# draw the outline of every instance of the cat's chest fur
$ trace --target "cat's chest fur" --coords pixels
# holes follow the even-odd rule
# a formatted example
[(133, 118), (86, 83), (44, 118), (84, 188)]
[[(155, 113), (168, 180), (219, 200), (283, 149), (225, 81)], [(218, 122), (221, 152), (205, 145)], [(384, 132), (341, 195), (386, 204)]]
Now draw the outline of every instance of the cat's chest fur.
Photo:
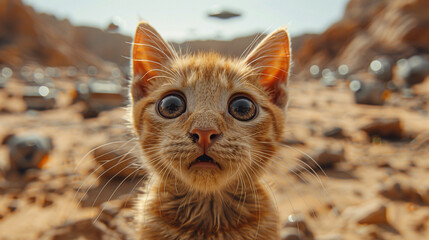
[(176, 239), (186, 240), (207, 239), (217, 240), (278, 239), (278, 217), (274, 208), (271, 203), (269, 198), (259, 184), (255, 184), (254, 189), (237, 194), (237, 191), (232, 189), (221, 192), (210, 194), (203, 194), (196, 192), (185, 191), (178, 193), (176, 187), (167, 187), (165, 189), (154, 188), (150, 193), (142, 195), (139, 203), (144, 205), (139, 207), (144, 214), (138, 226), (145, 226), (138, 230), (139, 239), (155, 239), (159, 240)]

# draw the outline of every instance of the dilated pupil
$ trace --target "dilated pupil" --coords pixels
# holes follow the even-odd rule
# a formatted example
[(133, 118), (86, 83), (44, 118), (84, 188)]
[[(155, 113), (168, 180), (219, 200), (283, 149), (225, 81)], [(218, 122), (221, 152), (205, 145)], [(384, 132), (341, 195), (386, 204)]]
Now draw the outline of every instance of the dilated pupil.
[(176, 117), (183, 113), (184, 108), (184, 104), (183, 100), (179, 97), (174, 95), (170, 95), (161, 100), (160, 104), (159, 105), (159, 112), (164, 116), (170, 118)]
[(252, 109), (252, 104), (247, 100), (243, 99), (239, 99), (235, 101), (234, 102), (233, 107), (235, 112), (239, 114), (240, 115), (245, 115), (249, 114), (249, 113)]
[(163, 101), (162, 107), (164, 107), (169, 113), (173, 113), (179, 110), (180, 108), (180, 106), (178, 106), (182, 103), (177, 98), (173, 98), (169, 97), (164, 103)]
[(245, 121), (246, 120), (250, 120), (254, 116), (256, 111), (255, 106), (249, 99), (245, 98), (240, 98), (233, 100), (230, 105), (230, 112), (233, 116), (239, 120)]

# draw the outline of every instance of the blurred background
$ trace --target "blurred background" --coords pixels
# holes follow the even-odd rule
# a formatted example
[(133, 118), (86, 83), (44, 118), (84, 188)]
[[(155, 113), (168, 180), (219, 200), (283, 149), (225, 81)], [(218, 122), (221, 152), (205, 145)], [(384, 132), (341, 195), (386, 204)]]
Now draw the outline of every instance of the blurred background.
[(0, 0), (0, 239), (133, 239), (133, 198), (149, 177), (145, 171), (136, 169), (131, 163), (139, 156), (139, 150), (126, 122), (127, 88), (129, 77), (129, 56), (133, 33), (139, 20), (149, 21), (175, 48), (188, 53), (213, 50), (230, 57), (240, 57), (247, 48), (255, 46), (267, 34), (279, 27), (287, 26), (292, 38), (293, 68), (289, 86), (291, 97), (282, 148), (271, 169), (272, 174), (265, 176), (266, 182), (273, 182), (273, 190), (282, 220), (282, 239), (323, 240), (364, 239), (429, 239), (429, 0), (375, 0), (215, 1), (173, 1), (19, 0)]

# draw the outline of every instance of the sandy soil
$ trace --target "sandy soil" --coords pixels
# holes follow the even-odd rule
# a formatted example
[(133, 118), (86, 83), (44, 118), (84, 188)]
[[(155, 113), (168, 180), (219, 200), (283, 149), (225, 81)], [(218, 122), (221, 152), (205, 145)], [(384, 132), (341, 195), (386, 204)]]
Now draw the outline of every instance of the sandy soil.
[[(290, 237), (294, 224), (288, 224), (288, 219), (301, 218), (300, 239), (429, 239), (429, 78), (422, 84), (415, 86), (416, 97), (404, 99), (400, 93), (392, 93), (385, 106), (356, 105), (346, 82), (340, 82), (336, 87), (328, 88), (315, 81), (293, 81), (290, 85), (291, 101), (288, 114), (287, 130), (284, 137), (285, 143), (274, 163), (270, 174), (264, 177), (273, 190), (284, 225), (284, 238)], [(0, 165), (3, 170), (0, 174), (0, 239), (132, 239), (132, 200), (136, 192), (135, 187), (144, 182), (142, 174), (136, 172), (128, 178), (113, 176), (121, 170), (111, 169), (107, 174), (94, 158), (92, 150), (103, 144), (119, 141), (120, 147), (135, 153), (134, 142), (127, 142), (130, 138), (125, 120), (126, 110), (120, 109), (104, 112), (94, 119), (84, 119), (81, 114), (82, 105), (65, 105), (59, 108), (41, 112), (22, 112), (22, 108), (10, 106), (8, 112), (0, 114), (0, 139), (9, 134), (23, 135), (33, 132), (49, 136), (53, 139), (54, 147), (49, 161), (41, 171), (30, 171), (24, 177), (8, 173), (8, 146), (0, 146)], [(387, 139), (368, 135), (360, 128), (378, 118), (399, 118), (401, 138)], [(323, 171), (313, 164), (314, 172), (305, 167), (301, 160), (312, 166), (312, 162), (304, 159), (307, 154), (318, 160), (322, 151), (333, 153), (322, 162)], [(23, 105), (22, 101), (0, 89), (0, 101), (4, 105)], [(328, 137), (324, 136), (324, 132), (335, 127), (341, 128), (343, 133)]]

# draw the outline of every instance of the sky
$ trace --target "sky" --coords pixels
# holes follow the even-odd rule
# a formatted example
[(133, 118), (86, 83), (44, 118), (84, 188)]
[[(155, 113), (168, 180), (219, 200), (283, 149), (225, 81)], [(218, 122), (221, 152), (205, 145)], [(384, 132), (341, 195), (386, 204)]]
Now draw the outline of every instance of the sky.
[[(179, 42), (187, 40), (202, 39), (231, 39), (235, 37), (248, 35), (257, 32), (264, 32), (268, 33), (279, 27), (287, 26), (291, 35), (295, 36), (305, 33), (317, 33), (322, 32), (332, 24), (341, 18), (348, 0), (216, 0), (115, 0), (22, 0), (27, 4), (33, 6), (36, 11), (55, 15), (60, 19), (67, 18), (75, 25), (87, 25), (105, 29), (110, 22), (114, 22), (120, 26), (120, 32), (131, 36), (140, 20), (148, 21), (165, 39)], [(227, 20), (223, 20), (207, 17), (207, 14), (219, 9), (228, 9), (240, 12), (243, 16)]]

